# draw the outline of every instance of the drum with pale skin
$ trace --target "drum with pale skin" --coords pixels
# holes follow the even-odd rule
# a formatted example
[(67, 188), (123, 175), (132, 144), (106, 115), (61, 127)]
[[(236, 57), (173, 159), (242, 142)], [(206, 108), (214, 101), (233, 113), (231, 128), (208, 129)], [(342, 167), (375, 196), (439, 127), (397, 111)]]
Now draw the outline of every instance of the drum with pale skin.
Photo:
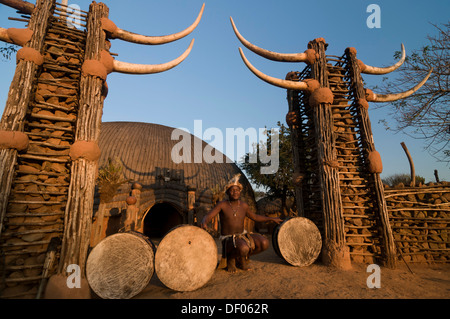
[(315, 262), (321, 252), (322, 244), (322, 240), (320, 232), (316, 225), (309, 219), (301, 217), (287, 219), (276, 227), (273, 233), (272, 242), (275, 252), (288, 263), (294, 266), (303, 267), (308, 266)]
[(86, 276), (89, 284), (93, 291), (100, 297), (104, 299), (129, 299), (140, 293), (149, 283), (154, 273), (154, 265), (155, 247), (151, 241), (141, 233), (133, 232), (128, 232), (124, 233), (118, 233), (107, 237), (97, 244), (89, 254), (86, 264)]
[(167, 287), (176, 291), (193, 291), (198, 289), (205, 285), (212, 277), (217, 266), (218, 260), (218, 251), (217, 246), (212, 236), (207, 232), (199, 227), (188, 225), (181, 225), (174, 228), (166, 234), (158, 245), (155, 257), (155, 271), (159, 280)]

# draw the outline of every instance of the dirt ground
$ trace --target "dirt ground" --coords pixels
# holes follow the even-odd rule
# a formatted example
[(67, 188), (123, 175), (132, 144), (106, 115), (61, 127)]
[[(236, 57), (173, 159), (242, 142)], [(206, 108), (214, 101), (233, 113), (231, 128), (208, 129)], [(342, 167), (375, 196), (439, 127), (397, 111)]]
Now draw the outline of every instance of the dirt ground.
[(275, 253), (271, 246), (268, 250), (251, 258), (252, 270), (246, 272), (239, 269), (237, 273), (231, 274), (222, 269), (217, 269), (209, 282), (197, 290), (190, 292), (178, 292), (165, 287), (154, 274), (148, 286), (133, 299), (278, 299), (450, 299), (450, 265), (436, 264), (432, 265), (409, 263), (412, 274), (405, 264), (400, 262), (397, 269), (392, 269), (381, 267), (380, 288), (368, 288), (367, 279), (373, 272), (367, 272), (367, 265), (361, 264), (354, 265), (352, 270), (344, 271), (328, 267), (318, 261), (310, 266), (300, 268), (289, 265)]

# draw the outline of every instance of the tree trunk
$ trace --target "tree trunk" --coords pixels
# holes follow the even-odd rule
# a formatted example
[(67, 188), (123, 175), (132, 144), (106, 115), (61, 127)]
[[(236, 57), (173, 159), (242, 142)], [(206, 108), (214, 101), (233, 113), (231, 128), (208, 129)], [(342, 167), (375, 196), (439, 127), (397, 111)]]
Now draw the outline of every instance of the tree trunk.
[[(35, 63), (23, 60), (20, 60), (17, 65), (14, 77), (10, 87), (4, 112), (0, 124), (0, 130), (24, 132), (24, 121), (29, 105), (32, 94), (33, 83), (39, 68)], [(14, 168), (17, 160), (17, 151), (14, 149), (4, 149), (0, 151), (0, 166), (2, 169), (0, 172), (0, 236), (3, 226), (3, 221), (8, 204), (8, 199), (10, 194), (13, 177), (15, 172)], [(29, 23), (29, 27), (33, 32), (31, 39), (25, 46), (36, 50), (42, 52), (44, 41), (48, 26), (48, 19), (52, 14), (54, 6), (54, 0), (48, 0), (44, 1), (39, 1), (32, 15)]]
[(409, 151), (404, 142), (402, 142), (401, 145), (404, 151), (407, 156), (410, 166), (410, 174), (411, 180), (410, 185), (411, 187), (415, 187), (416, 183), (415, 176), (415, 168), (414, 163), (411, 156)]
[[(391, 268), (395, 268), (396, 264), (396, 250), (391, 227), (390, 225), (387, 207), (384, 192), (384, 187), (379, 173), (372, 173), (374, 187), (373, 189), (376, 195), (377, 210), (382, 228), (383, 252), (386, 265)], [(375, 147), (371, 127), (368, 111), (365, 107), (358, 107), (360, 118), (360, 124), (359, 124), (362, 146), (366, 152), (363, 152), (367, 163), (367, 156), (369, 152), (375, 151)], [(351, 86), (354, 89), (355, 99), (366, 99), (365, 95), (365, 91), (359, 67), (357, 63), (356, 55), (347, 50), (347, 55), (349, 59), (350, 69)]]
[[(328, 264), (338, 268), (347, 269), (350, 267), (350, 262), (349, 249), (345, 244), (344, 223), (341, 198), (338, 168), (331, 163), (337, 163), (337, 157), (333, 127), (333, 118), (331, 105), (322, 103), (316, 106), (311, 106), (313, 116), (317, 149), (321, 195), (324, 224), (324, 242), (323, 261)], [(319, 54), (319, 59), (316, 63), (312, 65), (312, 77), (319, 82), (322, 88), (329, 88), (327, 65), (326, 57), (325, 53), (326, 45), (324, 41), (316, 40), (310, 42), (309, 46)]]

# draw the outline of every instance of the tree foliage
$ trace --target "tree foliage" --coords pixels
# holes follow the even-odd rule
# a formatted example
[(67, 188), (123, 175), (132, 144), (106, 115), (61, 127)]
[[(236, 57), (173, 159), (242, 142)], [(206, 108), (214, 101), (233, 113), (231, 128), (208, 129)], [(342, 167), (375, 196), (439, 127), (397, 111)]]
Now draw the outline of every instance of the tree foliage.
[[(291, 138), (289, 129), (278, 121), (279, 147), (278, 151), (279, 165), (278, 170), (273, 174), (262, 174), (261, 169), (262, 167), (271, 165), (262, 163), (258, 155), (261, 152), (266, 152), (271, 157), (273, 150), (272, 148), (273, 132), (266, 129), (267, 137), (267, 141), (254, 146), (253, 152), (245, 154), (242, 163), (239, 164), (240, 168), (244, 170), (250, 181), (257, 186), (263, 188), (269, 197), (277, 198), (281, 198), (283, 213), (286, 217), (288, 215), (286, 201), (288, 197), (294, 197), (294, 188), (292, 182), (292, 178), (294, 171), (292, 155)], [(250, 162), (251, 155), (258, 160), (254, 163)]]
[(2, 56), (4, 60), (10, 60), (12, 55), (13, 54), (17, 52), (18, 48), (16, 45), (10, 44), (6, 44), (5, 46), (1, 47), (0, 48), (0, 53)]
[(108, 157), (108, 163), (101, 167), (98, 174), (97, 182), (99, 189), (100, 197), (102, 201), (107, 202), (111, 200), (117, 192), (118, 188), (123, 184), (129, 182), (129, 180), (125, 179), (123, 175), (123, 167), (121, 162), (117, 159), (114, 160)]
[[(433, 68), (433, 72), (425, 85), (418, 91), (408, 98), (380, 106), (390, 108), (390, 118), (395, 120), (396, 124), (393, 128), (387, 120), (382, 120), (388, 129), (398, 132), (402, 132), (417, 139), (423, 139), (425, 143), (425, 149), (438, 160), (450, 163), (450, 87), (449, 83), (450, 77), (450, 33), (450, 23), (442, 26), (435, 26), (437, 34), (427, 37), (428, 43), (420, 49), (414, 51), (407, 57), (405, 62), (398, 72), (398, 76), (393, 80), (385, 81), (383, 89), (390, 93), (395, 93), (408, 90), (413, 87)], [(396, 51), (395, 57), (398, 59), (401, 53)]]

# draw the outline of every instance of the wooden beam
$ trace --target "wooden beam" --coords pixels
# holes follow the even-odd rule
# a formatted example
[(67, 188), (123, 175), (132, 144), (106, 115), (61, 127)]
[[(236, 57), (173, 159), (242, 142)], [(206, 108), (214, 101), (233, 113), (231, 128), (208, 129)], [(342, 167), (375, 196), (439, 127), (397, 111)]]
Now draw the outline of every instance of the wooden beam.
[(32, 14), (35, 8), (35, 5), (29, 2), (21, 0), (0, 0), (0, 3), (10, 7), (18, 10), (24, 13), (31, 14)]
[[(17, 64), (14, 77), (11, 84), (2, 118), (0, 122), (0, 130), (13, 131), (24, 131), (24, 121), (30, 103), (34, 81), (39, 67), (34, 63), (29, 61), (21, 60)], [(14, 149), (5, 149), (0, 151), (0, 237), (3, 226), (3, 221), (6, 211), (14, 173), (14, 168), (17, 161), (17, 151)], [(29, 47), (41, 52), (44, 45), (44, 40), (47, 30), (48, 20), (52, 13), (54, 6), (54, 0), (39, 1), (30, 19), (29, 27), (33, 32), (31, 39), (24, 47)], [(5, 0), (1, 0), (0, 3), (5, 3)]]

